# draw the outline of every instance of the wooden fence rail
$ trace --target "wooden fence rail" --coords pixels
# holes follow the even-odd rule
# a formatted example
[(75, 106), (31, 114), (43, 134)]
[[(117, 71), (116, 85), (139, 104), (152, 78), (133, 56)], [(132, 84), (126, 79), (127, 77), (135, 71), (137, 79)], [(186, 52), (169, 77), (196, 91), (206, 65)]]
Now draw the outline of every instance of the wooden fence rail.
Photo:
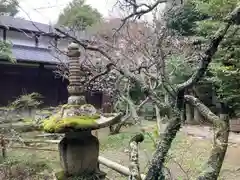
[[(32, 150), (47, 151), (51, 151), (58, 152), (58, 150), (56, 149), (49, 149), (33, 147), (23, 146), (11, 146), (7, 147), (6, 144), (11, 141), (13, 142), (17, 142), (26, 144), (31, 143), (44, 143), (53, 144), (57, 144), (61, 141), (59, 140), (36, 140), (28, 139), (22, 140), (14, 138), (7, 138), (3, 136), (5, 135), (0, 135), (0, 142), (2, 153), (2, 157), (5, 158), (6, 158), (6, 150), (7, 148), (16, 149), (23, 149)], [(98, 162), (103, 165), (125, 176), (130, 176), (130, 172), (129, 168), (115, 162), (101, 156), (98, 157)], [(142, 174), (141, 174), (141, 178), (144, 179), (146, 175)]]
[(26, 139), (22, 140), (14, 138), (4, 138), (1, 140), (7, 141), (18, 142), (27, 144), (30, 143), (44, 143), (53, 144), (57, 144), (61, 141), (59, 140), (38, 140)]

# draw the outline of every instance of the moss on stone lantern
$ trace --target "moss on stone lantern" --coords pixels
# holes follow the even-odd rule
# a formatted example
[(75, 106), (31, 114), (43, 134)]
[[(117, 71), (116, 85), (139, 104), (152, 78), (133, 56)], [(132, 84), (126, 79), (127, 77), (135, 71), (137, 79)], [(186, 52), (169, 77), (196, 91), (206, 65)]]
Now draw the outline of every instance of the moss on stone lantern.
[(79, 60), (80, 54), (79, 47), (76, 43), (71, 43), (68, 48), (69, 66), (69, 70), (70, 74), (69, 79), (70, 83), (68, 87), (69, 94), (68, 103), (62, 106), (62, 108), (56, 113), (47, 119), (43, 121), (43, 128), (45, 132), (52, 133), (64, 133), (65, 135), (63, 139), (59, 142), (60, 161), (63, 168), (63, 176), (61, 176), (61, 180), (69, 179), (67, 178), (72, 177), (82, 177), (89, 180), (98, 179), (105, 179), (105, 174), (100, 171), (98, 163), (99, 149), (99, 143), (98, 138), (92, 135), (91, 131), (109, 126), (119, 122), (121, 118), (121, 114), (106, 114), (106, 115), (97, 113), (95, 107), (89, 104), (86, 104), (84, 92), (84, 85), (81, 79), (82, 72), (81, 72)]

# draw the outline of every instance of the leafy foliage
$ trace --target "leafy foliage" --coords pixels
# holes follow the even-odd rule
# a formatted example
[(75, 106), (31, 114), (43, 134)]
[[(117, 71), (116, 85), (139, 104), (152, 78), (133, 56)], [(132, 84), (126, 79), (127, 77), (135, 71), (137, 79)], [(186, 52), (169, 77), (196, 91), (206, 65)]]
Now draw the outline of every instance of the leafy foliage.
[(80, 29), (84, 29), (88, 26), (90, 26), (92, 25), (101, 19), (102, 16), (101, 15), (97, 10), (92, 8), (91, 6), (86, 4), (85, 1), (86, 0), (73, 0), (73, 1), (68, 4), (68, 5), (63, 11), (60, 15), (58, 20), (58, 24), (63, 25), (69, 27), (75, 27)]
[[(222, 20), (226, 15), (234, 9), (239, 1), (237, 0), (188, 0), (183, 6), (179, 7), (178, 11), (172, 16), (168, 20), (169, 27), (173, 29), (186, 36), (195, 37), (199, 37), (203, 40), (202, 45), (213, 35), (224, 22)], [(239, 84), (239, 66), (240, 50), (239, 46), (240, 38), (239, 26), (234, 26), (230, 28), (229, 32), (219, 48), (218, 51), (214, 57), (213, 62), (210, 66), (207, 76), (204, 80), (213, 85), (217, 93), (219, 99), (224, 101), (234, 108), (236, 112), (240, 110), (240, 104), (238, 103), (240, 99)], [(186, 70), (180, 68), (180, 70), (177, 74)]]
[(19, 9), (18, 11), (18, 6), (19, 2), (16, 0), (7, 0), (9, 1), (4, 0), (0, 0), (0, 13), (3, 15), (14, 16), (18, 13)]
[(40, 99), (43, 97), (38, 93), (32, 93), (30, 94), (22, 95), (14, 101), (11, 103), (11, 107), (16, 110), (24, 109), (28, 109), (35, 108), (41, 105), (42, 103), (42, 101)]
[(10, 43), (6, 42), (0, 40), (0, 58), (6, 60), (13, 62), (13, 63), (17, 61), (15, 59), (12, 55), (11, 47), (12, 49), (12, 47)]
[(196, 22), (205, 18), (206, 18), (206, 15), (198, 10), (195, 5), (194, 2), (190, 1), (188, 1), (182, 5), (172, 9), (168, 12), (166, 17), (167, 25), (168, 28), (175, 30), (182, 35), (191, 35), (195, 33), (196, 23)]
[[(168, 58), (166, 69), (167, 67), (167, 73), (170, 74), (170, 80), (171, 84), (176, 84), (181, 83), (188, 79), (193, 72), (194, 71), (194, 67), (191, 67), (191, 63), (185, 62), (184, 57), (178, 56), (172, 56), (169, 60)], [(190, 67), (192, 68), (189, 68)]]
[(191, 0), (194, 2), (195, 6), (198, 10), (200, 12), (206, 14), (214, 20), (219, 20), (223, 19), (226, 15), (234, 9), (239, 1), (237, 0)]
[(137, 104), (139, 104), (139, 103), (143, 98), (144, 100), (144, 95), (145, 97), (143, 90), (142, 92), (142, 88), (137, 84), (133, 84), (129, 91), (129, 94), (132, 100)]
[[(211, 76), (208, 76), (207, 80), (209, 80), (214, 84), (216, 91), (218, 95), (218, 98), (228, 103), (235, 111), (235, 112), (239, 111), (240, 107), (239, 101), (240, 99), (239, 84), (240, 86), (239, 79), (239, 67), (240, 50), (239, 46), (240, 38), (239, 26), (234, 26), (230, 28), (229, 32), (226, 37), (223, 41), (219, 49), (214, 58), (214, 62), (210, 67)], [(198, 23), (198, 35), (207, 38), (211, 36), (216, 32), (217, 28), (225, 22), (220, 21), (219, 19), (227, 15), (227, 13), (235, 7), (238, 2), (237, 0), (222, 0), (224, 1), (209, 0), (208, 2), (198, 1), (200, 10), (203, 11), (208, 12), (209, 16), (212, 18)]]

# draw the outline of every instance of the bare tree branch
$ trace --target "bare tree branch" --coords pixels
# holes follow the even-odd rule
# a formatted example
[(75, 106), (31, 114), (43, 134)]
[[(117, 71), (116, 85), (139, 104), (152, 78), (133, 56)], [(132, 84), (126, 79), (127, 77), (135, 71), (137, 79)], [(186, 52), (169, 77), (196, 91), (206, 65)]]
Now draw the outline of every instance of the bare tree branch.
[(129, 169), (131, 174), (130, 175), (128, 179), (129, 180), (141, 180), (141, 177), (139, 163), (138, 144), (139, 143), (143, 142), (144, 138), (143, 134), (137, 134), (137, 135), (133, 137), (130, 141), (129, 145), (130, 153), (130, 157), (129, 155), (130, 162)]
[(70, 38), (84, 48), (84, 49), (96, 52), (98, 52), (104, 56), (105, 57), (112, 62), (113, 62), (113, 59), (107, 54), (109, 53), (107, 53), (99, 48), (100, 47), (90, 45), (89, 43), (79, 40), (78, 39), (63, 31), (58, 28), (55, 28), (57, 32), (58, 32)]
[[(132, 18), (139, 19), (144, 15), (151, 12), (153, 10), (159, 5), (159, 4), (164, 3), (168, 0), (158, 0), (154, 3), (151, 5), (143, 4), (139, 4), (134, 0), (124, 0), (126, 4), (124, 5), (127, 6), (131, 6), (132, 8), (132, 13), (131, 13), (123, 19), (122, 18), (122, 23), (120, 27), (117, 29), (116, 30), (117, 33), (127, 22), (129, 20)], [(146, 7), (144, 10), (143, 7)]]
[(115, 66), (114, 65), (113, 63), (110, 63), (106, 65), (106, 70), (96, 75), (89, 80), (86, 84), (86, 86), (89, 86), (91, 82), (95, 81), (96, 79), (107, 74), (111, 71), (111, 66)]

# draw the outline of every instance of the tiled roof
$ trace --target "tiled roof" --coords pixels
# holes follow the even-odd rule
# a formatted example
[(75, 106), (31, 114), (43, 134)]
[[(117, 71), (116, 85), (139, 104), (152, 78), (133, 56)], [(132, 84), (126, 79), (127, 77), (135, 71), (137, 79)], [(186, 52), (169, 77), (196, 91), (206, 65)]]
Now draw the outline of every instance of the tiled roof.
[(45, 63), (56, 64), (60, 62), (53, 54), (53, 52), (49, 49), (34, 47), (25, 46), (19, 45), (13, 45), (12, 52), (15, 59), (16, 57), (17, 61), (21, 61), (38, 62)]
[(7, 28), (13, 28), (17, 30), (22, 29), (20, 30), (24, 30), (36, 32), (41, 32), (49, 34), (54, 33), (54, 29), (51, 25), (39, 23), (38, 22), (34, 22), (27, 20), (19, 18), (15, 18), (10, 16), (0, 16), (0, 26), (3, 26)]
[(55, 30), (55, 26), (56, 27), (62, 30), (75, 37), (83, 40), (87, 40), (89, 37), (88, 33), (84, 32), (73, 32), (68, 29), (70, 28), (60, 26), (58, 25), (52, 26), (52, 25), (35, 22), (19, 18), (8, 16), (0, 16), (0, 26), (17, 30), (29, 31), (34, 32), (46, 34), (51, 35), (49, 34), (54, 35), (62, 36), (62, 34), (61, 34)]
[[(44, 63), (48, 63), (55, 64), (59, 63), (59, 59), (64, 60), (66, 60), (67, 57), (64, 55), (57, 55), (61, 57), (56, 58), (54, 54), (53, 56), (54, 51), (50, 49), (45, 48), (33, 47), (18, 45), (13, 44), (12, 52), (14, 57), (19, 61), (39, 62)], [(10, 28), (18, 30), (25, 31), (35, 32), (47, 35), (55, 35), (64, 36), (58, 32), (54, 29), (57, 26), (52, 26), (50, 25), (31, 21), (19, 18), (17, 18), (9, 16), (0, 16), (0, 27), (3, 27)], [(69, 29), (65, 27), (57, 27), (63, 31), (67, 32), (78, 39), (84, 40), (88, 40), (90, 36), (85, 32), (73, 32), (69, 31)]]

